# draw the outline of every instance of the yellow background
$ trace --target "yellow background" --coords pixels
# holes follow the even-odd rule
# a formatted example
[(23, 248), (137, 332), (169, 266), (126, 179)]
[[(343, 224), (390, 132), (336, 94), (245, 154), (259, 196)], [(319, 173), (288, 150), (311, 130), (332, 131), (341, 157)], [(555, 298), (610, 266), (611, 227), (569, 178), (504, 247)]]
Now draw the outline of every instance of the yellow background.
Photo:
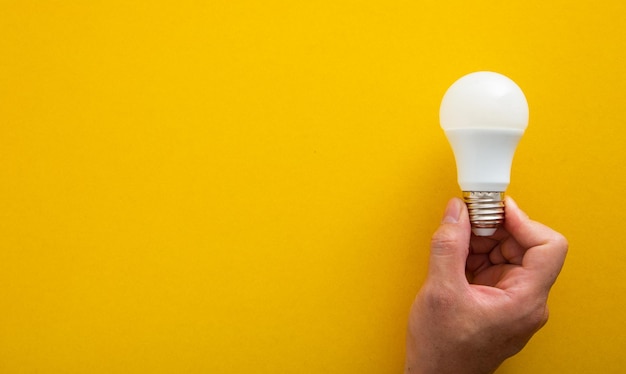
[(622, 1), (218, 1), (0, 1), (0, 373), (397, 373), (402, 372), (406, 315), (425, 274), (428, 242), (450, 197), (459, 195), (453, 156), (437, 120), (441, 96), (455, 79), (474, 70), (494, 70), (508, 75), (522, 87), (530, 104), (530, 124), (515, 156), (510, 193), (531, 216), (566, 234), (571, 246), (566, 265), (550, 299), (551, 320), (522, 353), (506, 362), (498, 373), (616, 373), (625, 371), (626, 249), (624, 245), (626, 98), (626, 3)]

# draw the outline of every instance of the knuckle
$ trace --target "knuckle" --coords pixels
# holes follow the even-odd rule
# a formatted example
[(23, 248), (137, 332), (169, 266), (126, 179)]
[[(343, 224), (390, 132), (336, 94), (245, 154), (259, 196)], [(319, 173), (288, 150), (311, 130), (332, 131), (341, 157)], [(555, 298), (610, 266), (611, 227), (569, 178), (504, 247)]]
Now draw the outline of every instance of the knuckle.
[(454, 248), (457, 241), (456, 236), (452, 231), (442, 228), (435, 233), (432, 237), (431, 242), (431, 249), (435, 251), (446, 251)]
[(566, 254), (568, 250), (569, 246), (568, 240), (567, 240), (565, 236), (559, 233), (555, 233), (553, 240), (552, 240), (557, 248), (561, 250), (562, 252)]
[(534, 326), (537, 330), (543, 327), (547, 322), (549, 318), (549, 310), (546, 304), (542, 307), (538, 308), (538, 309), (531, 318), (531, 321)]
[(452, 294), (446, 292), (436, 291), (427, 293), (426, 298), (427, 305), (432, 309), (437, 310), (450, 310), (455, 303), (455, 299)]
[(526, 328), (530, 333), (534, 333), (543, 327), (547, 322), (549, 318), (549, 310), (547, 304), (544, 302), (536, 304), (534, 308), (529, 309), (525, 317), (523, 318), (526, 323)]

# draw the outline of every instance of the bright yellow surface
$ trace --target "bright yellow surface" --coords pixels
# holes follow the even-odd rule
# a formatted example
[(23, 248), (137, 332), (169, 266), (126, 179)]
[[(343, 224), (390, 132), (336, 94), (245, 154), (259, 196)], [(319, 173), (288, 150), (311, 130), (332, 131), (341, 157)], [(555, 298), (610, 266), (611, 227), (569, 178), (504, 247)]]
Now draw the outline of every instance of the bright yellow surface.
[(624, 1), (228, 1), (46, 1), (5, 0), (0, 2), (0, 373), (400, 373), (403, 366), (405, 321), (409, 306), (425, 274), (428, 242), (450, 196), (459, 195), (452, 153), (438, 124), (438, 107), (445, 89), (457, 78), (474, 70), (494, 70), (510, 76), (524, 89), (530, 105), (531, 123), (515, 157), (510, 193), (531, 216), (563, 232), (572, 244), (566, 266), (550, 298), (551, 320), (520, 355), (506, 362), (499, 373), (616, 373), (625, 371), (626, 249), (624, 245), (626, 100), (626, 7)]

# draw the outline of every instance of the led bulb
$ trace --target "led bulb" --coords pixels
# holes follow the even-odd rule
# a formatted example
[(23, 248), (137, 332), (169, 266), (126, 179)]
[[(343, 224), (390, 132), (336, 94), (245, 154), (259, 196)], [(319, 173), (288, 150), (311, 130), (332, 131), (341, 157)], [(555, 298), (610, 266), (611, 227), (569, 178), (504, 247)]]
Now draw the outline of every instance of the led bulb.
[(528, 123), (528, 105), (522, 90), (508, 77), (492, 72), (476, 72), (464, 76), (451, 85), (443, 97), (440, 109), (440, 123), (453, 150), (456, 159), (458, 181), (468, 208), (473, 232), (479, 236), (491, 236), (504, 219), (504, 192), (509, 185), (511, 165), (515, 150)]

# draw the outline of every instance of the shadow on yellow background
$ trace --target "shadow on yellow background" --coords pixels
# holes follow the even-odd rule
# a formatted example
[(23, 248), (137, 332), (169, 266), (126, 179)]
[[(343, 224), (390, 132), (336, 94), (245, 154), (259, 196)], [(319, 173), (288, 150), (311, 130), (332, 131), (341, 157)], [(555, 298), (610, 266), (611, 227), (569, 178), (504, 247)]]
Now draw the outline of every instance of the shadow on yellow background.
[(405, 324), (409, 306), (425, 274), (428, 242), (449, 197), (459, 195), (453, 156), (438, 123), (439, 102), (446, 89), (457, 78), (474, 70), (494, 70), (512, 77), (525, 91), (530, 107), (530, 125), (515, 157), (510, 192), (530, 215), (567, 235), (571, 252), (550, 300), (551, 320), (522, 353), (506, 362), (500, 373), (621, 373), (626, 342), (623, 229), (626, 116), (625, 3), (620, 1), (478, 1), (325, 1), (308, 3), (292, 1), (148, 1), (131, 4), (121, 1), (7, 1), (0, 4), (0, 373), (399, 373), (403, 366)]

